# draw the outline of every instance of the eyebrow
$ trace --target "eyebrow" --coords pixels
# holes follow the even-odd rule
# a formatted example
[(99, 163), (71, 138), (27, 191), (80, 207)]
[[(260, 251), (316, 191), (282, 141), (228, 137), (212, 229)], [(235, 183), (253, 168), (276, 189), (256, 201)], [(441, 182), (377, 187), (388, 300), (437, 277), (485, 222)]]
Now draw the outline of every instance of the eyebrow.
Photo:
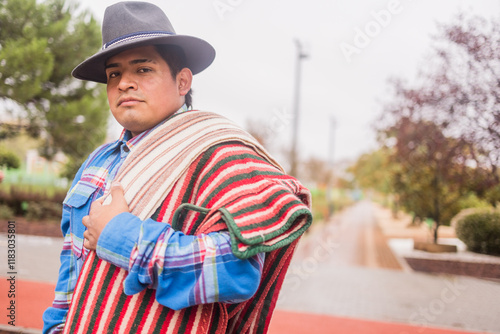
[[(135, 59), (130, 61), (129, 64), (132, 65), (143, 63), (154, 62), (152, 59), (145, 58), (143, 59)], [(105, 64), (105, 69), (112, 68), (114, 68), (119, 67), (119, 63), (111, 63), (106, 65)]]

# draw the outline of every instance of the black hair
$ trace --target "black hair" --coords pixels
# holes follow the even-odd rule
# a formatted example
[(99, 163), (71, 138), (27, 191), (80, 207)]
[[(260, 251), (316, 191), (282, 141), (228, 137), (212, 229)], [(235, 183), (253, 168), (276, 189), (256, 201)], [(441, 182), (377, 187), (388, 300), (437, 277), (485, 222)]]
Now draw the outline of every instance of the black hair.
[[(177, 76), (177, 75), (182, 69), (186, 67), (186, 58), (183, 50), (179, 47), (175, 45), (161, 44), (163, 45), (155, 45), (156, 50), (165, 61), (169, 67), (172, 76), (175, 81)], [(185, 103), (188, 108), (192, 108), (192, 90), (191, 88), (185, 96)]]

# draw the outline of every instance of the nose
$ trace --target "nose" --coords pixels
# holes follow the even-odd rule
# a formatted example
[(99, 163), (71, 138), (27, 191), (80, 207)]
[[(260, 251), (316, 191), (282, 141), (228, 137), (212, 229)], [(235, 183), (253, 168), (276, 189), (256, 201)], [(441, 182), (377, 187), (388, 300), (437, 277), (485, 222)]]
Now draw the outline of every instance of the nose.
[(135, 90), (137, 89), (137, 83), (133, 76), (130, 74), (125, 72), (121, 74), (120, 81), (118, 87), (118, 89), (122, 91), (126, 91), (130, 89)]

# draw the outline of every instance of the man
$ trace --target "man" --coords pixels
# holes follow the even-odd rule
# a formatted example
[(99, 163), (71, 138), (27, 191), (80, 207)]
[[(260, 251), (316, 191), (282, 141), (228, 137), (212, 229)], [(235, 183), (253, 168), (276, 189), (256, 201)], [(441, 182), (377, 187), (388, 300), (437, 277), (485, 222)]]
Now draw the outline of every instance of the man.
[(222, 117), (212, 113), (190, 110), (192, 76), (208, 67), (215, 57), (215, 51), (208, 43), (198, 38), (176, 34), (164, 13), (157, 6), (142, 2), (121, 2), (107, 8), (103, 20), (103, 48), (74, 69), (73, 75), (77, 78), (106, 84), (109, 105), (113, 116), (125, 128), (119, 140), (102, 146), (92, 153), (79, 170), (65, 199), (61, 227), (65, 238), (61, 258), (61, 265), (54, 303), (44, 314), (44, 333), (165, 333), (266, 333), (282, 282), (298, 239), (311, 223), (310, 194), (297, 180), (286, 175), (281, 168), (252, 137)]

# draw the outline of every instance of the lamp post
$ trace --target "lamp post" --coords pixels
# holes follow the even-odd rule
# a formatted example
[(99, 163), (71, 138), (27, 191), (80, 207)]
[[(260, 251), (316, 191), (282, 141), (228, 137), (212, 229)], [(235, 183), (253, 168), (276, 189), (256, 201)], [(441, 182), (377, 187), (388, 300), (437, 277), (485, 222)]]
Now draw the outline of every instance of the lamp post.
[(296, 61), (295, 80), (294, 98), (293, 105), (294, 117), (293, 121), (292, 140), (292, 145), (290, 155), (291, 168), (290, 173), (293, 176), (297, 177), (297, 168), (298, 162), (297, 155), (297, 149), (299, 121), (300, 90), (301, 80), (301, 61), (309, 56), (303, 51), (302, 45), (298, 39), (295, 39), (294, 41), (296, 45), (297, 55)]
[(329, 133), (328, 156), (328, 168), (332, 173), (327, 185), (326, 195), (326, 199), (328, 208), (328, 215), (327, 219), (331, 217), (334, 211), (334, 207), (332, 195), (332, 189), (335, 183), (334, 180), (334, 169), (333, 171), (334, 163), (333, 161), (334, 157), (335, 133), (336, 129), (336, 125), (337, 125), (335, 117), (331, 115), (329, 125)]

